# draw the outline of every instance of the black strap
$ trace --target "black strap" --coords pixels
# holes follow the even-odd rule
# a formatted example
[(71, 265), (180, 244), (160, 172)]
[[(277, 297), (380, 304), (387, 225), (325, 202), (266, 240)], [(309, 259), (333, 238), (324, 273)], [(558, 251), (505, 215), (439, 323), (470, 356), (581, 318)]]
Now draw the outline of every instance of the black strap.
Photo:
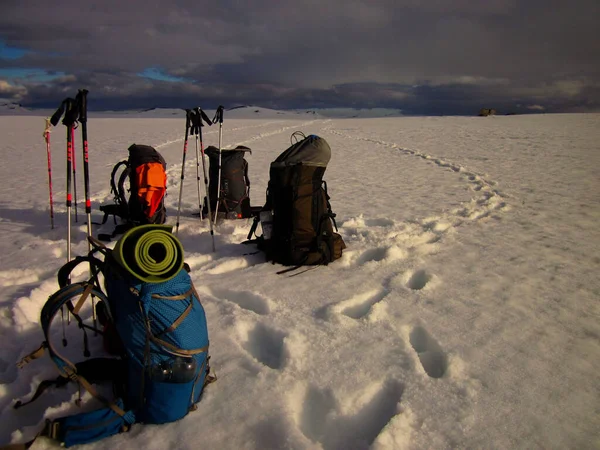
[(67, 377), (60, 376), (55, 379), (49, 380), (43, 380), (38, 386), (33, 396), (29, 400), (25, 401), (17, 400), (13, 406), (14, 409), (18, 409), (33, 402), (42, 395), (45, 391), (51, 387), (60, 387), (64, 386), (70, 381)]
[(244, 176), (246, 185), (248, 189), (248, 194), (249, 196), (250, 184), (251, 184), (250, 181), (248, 174), (249, 165), (245, 159), (244, 161)]
[[(125, 364), (123, 360), (112, 358), (93, 358), (75, 364), (78, 374), (85, 377), (89, 382), (94, 383), (111, 381), (113, 382), (122, 383), (125, 376)], [(56, 377), (58, 378), (41, 381), (34, 394), (29, 400), (25, 401), (18, 400), (13, 406), (14, 409), (18, 409), (35, 401), (45, 392), (50, 388), (55, 387), (59, 388), (64, 386), (69, 383), (70, 379), (63, 376)]]
[(130, 229), (136, 226), (135, 225), (134, 223), (127, 222), (129, 223), (126, 223), (117, 225), (111, 234), (102, 233), (97, 236), (100, 241), (109, 242), (111, 241), (111, 239), (120, 234), (123, 234)]
[[(127, 179), (130, 178), (131, 168), (128, 162), (125, 162), (126, 166), (125, 170), (120, 175), (118, 183), (117, 190), (115, 193), (115, 202), (123, 207), (123, 211), (128, 211), (128, 203), (125, 191), (124, 184)], [(130, 187), (131, 189), (131, 182)]]
[(66, 98), (52, 116), (50, 121), (53, 126), (56, 126), (64, 113), (63, 121), (62, 122), (64, 126), (70, 127), (74, 126), (78, 119), (80, 113), (80, 109), (77, 100), (72, 98)]
[(320, 267), (319, 265), (315, 265), (310, 267), (309, 267), (302, 271), (289, 275), (289, 277), (294, 277), (305, 273), (312, 270), (316, 269)]
[(260, 219), (258, 215), (254, 217), (253, 223), (251, 227), (250, 231), (247, 236), (247, 240), (249, 240), (251, 239), (253, 234), (255, 234)]
[(201, 126), (203, 126), (202, 123), (203, 121), (206, 125), (211, 126), (212, 126), (213, 123), (203, 110), (199, 108), (197, 108), (197, 111), (199, 115)]
[(299, 269), (304, 264), (299, 264), (299, 265), (276, 272), (278, 275), (286, 273)]
[(330, 202), (330, 197), (328, 194), (327, 185), (326, 181), (323, 181), (323, 187), (325, 194), (329, 216), (331, 219), (335, 228), (336, 232), (338, 232), (339, 231), (335, 219), (336, 215), (332, 210)]
[(315, 170), (313, 181), (312, 179), (311, 217), (311, 224), (315, 233), (317, 238), (318, 238), (320, 232), (321, 224), (321, 216), (322, 212), (321, 201), (321, 191), (322, 181)]
[(212, 121), (213, 124), (216, 124), (218, 121), (221, 125), (223, 122), (223, 118), (224, 108), (221, 104), (217, 109), (215, 113), (215, 115)]
[(211, 127), (213, 123), (211, 120), (201, 108), (197, 107), (192, 110), (186, 110), (190, 132), (190, 135), (197, 135), (201, 137), (201, 129), (205, 124)]
[(100, 211), (104, 213), (102, 223), (91, 222), (100, 225), (104, 225), (107, 221), (109, 216), (112, 215), (114, 218), (114, 224), (117, 225), (116, 218), (117, 216), (123, 219), (123, 220), (127, 220), (129, 216), (129, 211), (128, 213), (127, 205), (121, 205), (114, 203), (116, 204), (104, 205), (99, 207)]
[(123, 160), (123, 161), (118, 162), (113, 168), (111, 172), (111, 180), (110, 178), (111, 191), (115, 196), (115, 202), (119, 202), (120, 198), (118, 198), (118, 189), (117, 184), (115, 181), (116, 175), (121, 166), (125, 166), (127, 171), (128, 166), (128, 162), (127, 160)]

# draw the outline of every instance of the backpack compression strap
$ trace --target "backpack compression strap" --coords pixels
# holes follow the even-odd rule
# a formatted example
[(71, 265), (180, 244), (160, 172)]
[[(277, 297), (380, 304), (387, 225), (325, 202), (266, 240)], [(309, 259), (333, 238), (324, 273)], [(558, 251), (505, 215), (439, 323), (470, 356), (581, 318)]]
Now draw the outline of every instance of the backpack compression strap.
[(200, 298), (193, 285), (188, 291), (182, 294), (174, 296), (163, 296), (156, 294), (151, 294), (151, 298), (166, 300), (182, 300), (190, 297), (190, 304), (174, 322), (168, 327), (157, 334), (153, 333), (151, 328), (150, 319), (140, 301), (140, 310), (144, 319), (144, 323), (148, 340), (154, 344), (160, 347), (166, 352), (176, 356), (188, 357), (202, 353), (208, 353), (209, 346), (193, 349), (183, 349), (159, 337), (176, 329), (182, 323), (185, 318), (191, 311), (195, 300), (201, 305), (199, 299)]

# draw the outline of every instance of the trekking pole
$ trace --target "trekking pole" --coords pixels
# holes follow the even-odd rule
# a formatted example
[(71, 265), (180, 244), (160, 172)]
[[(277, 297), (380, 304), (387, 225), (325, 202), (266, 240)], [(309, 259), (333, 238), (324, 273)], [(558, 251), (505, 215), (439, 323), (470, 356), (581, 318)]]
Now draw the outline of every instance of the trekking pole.
[(212, 251), (215, 252), (216, 251), (215, 244), (214, 229), (213, 225), (211, 200), (209, 190), (210, 192), (205, 162), (205, 157), (203, 141), (202, 136), (202, 121), (206, 122), (210, 127), (212, 124), (212, 122), (204, 112), (198, 107), (196, 111), (199, 122), (198, 133), (202, 158), (202, 164), (205, 188), (206, 197), (209, 216), (209, 227), (212, 240)]
[(191, 111), (188, 109), (186, 109), (186, 125), (183, 152), (182, 162), (181, 179), (179, 195), (177, 217), (175, 235), (179, 234), (178, 233), (180, 222), (180, 215), (182, 198), (184, 179), (186, 158), (189, 132), (191, 123)]
[(73, 135), (72, 130), (76, 121), (77, 121), (78, 113), (76, 106), (76, 99), (68, 98), (63, 101), (61, 105), (50, 119), (52, 125), (56, 126), (64, 112), (64, 117), (62, 122), (67, 128), (67, 167), (66, 182), (67, 186), (66, 191), (67, 223), (67, 262), (71, 261), (71, 209), (72, 205), (71, 184), (72, 158), (73, 153), (72, 148), (73, 144), (72, 139)]
[[(85, 89), (79, 89), (76, 98), (78, 108), (79, 122), (81, 126), (82, 137), (83, 157), (84, 182), (85, 210), (87, 219), (88, 253), (92, 250), (91, 242), (89, 238), (92, 237), (91, 203), (90, 196), (89, 154), (87, 134), (87, 95), (89, 91)], [(91, 296), (92, 306), (92, 316), (95, 330), (97, 330), (97, 318), (94, 296)], [(90, 264), (90, 275), (96, 279), (97, 273), (93, 264)], [(98, 331), (95, 331), (96, 336)]]
[(214, 219), (215, 225), (221, 200), (221, 174), (222, 152), (222, 137), (223, 115), (224, 108), (221, 104), (217, 109), (213, 121), (213, 123), (219, 122), (219, 139), (218, 150), (219, 154), (218, 163), (218, 181), (217, 185), (218, 191), (217, 202), (215, 210)]
[(44, 120), (46, 121), (45, 130), (43, 134), (46, 142), (47, 157), (48, 165), (48, 171), (49, 193), (50, 218), (51, 224), (51, 229), (54, 229), (54, 216), (53, 205), (52, 182), (51, 160), (50, 137), (50, 127), (51, 125), (49, 117)]
[(199, 157), (199, 143), (200, 129), (202, 125), (202, 119), (200, 109), (196, 108), (192, 114), (192, 121), (191, 134), (195, 136), (196, 165), (197, 179), (197, 188), (198, 196), (199, 214), (200, 220), (203, 220), (203, 211), (201, 195), (200, 188), (200, 174), (199, 170), (200, 166)]
[(77, 198), (77, 193), (76, 170), (75, 146), (75, 129), (74, 125), (71, 129), (71, 159), (72, 163), (73, 185), (73, 200), (75, 216), (75, 221), (78, 222)]
[[(53, 115), (50, 120), (53, 126), (56, 126), (64, 112), (64, 117), (62, 122), (67, 128), (67, 165), (66, 182), (67, 186), (66, 191), (67, 223), (67, 262), (71, 261), (71, 208), (72, 204), (71, 189), (71, 172), (72, 168), (73, 144), (72, 140), (73, 134), (73, 127), (78, 118), (77, 101), (71, 98), (66, 98), (61, 105)], [(61, 307), (63, 342), (63, 346), (67, 345), (64, 323), (64, 311)], [(67, 311), (67, 325), (70, 325), (70, 315)], [(70, 275), (67, 279), (67, 284), (70, 284)]]
[[(88, 92), (85, 88), (79, 91), (76, 98), (79, 109), (79, 121), (81, 125), (83, 152), (84, 187), (85, 199), (85, 210), (87, 217), (87, 232), (88, 238), (92, 236), (91, 204), (90, 195), (89, 155), (87, 133), (87, 96)], [(88, 239), (88, 251), (91, 251), (91, 244)]]

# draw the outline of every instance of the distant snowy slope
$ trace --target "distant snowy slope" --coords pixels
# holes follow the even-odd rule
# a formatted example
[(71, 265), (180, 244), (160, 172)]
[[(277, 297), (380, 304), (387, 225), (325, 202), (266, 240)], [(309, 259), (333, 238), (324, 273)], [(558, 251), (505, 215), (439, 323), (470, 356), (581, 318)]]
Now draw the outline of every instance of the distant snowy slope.
[[(357, 109), (353, 108), (328, 108), (318, 109), (312, 108), (288, 110), (278, 110), (252, 105), (244, 105), (225, 108), (225, 117), (233, 119), (288, 119), (323, 118), (372, 118), (399, 117), (403, 116), (402, 111), (398, 109), (380, 108)], [(148, 108), (150, 109), (135, 110), (89, 111), (89, 117), (106, 118), (183, 118), (185, 114), (184, 108)], [(0, 100), (0, 115), (19, 115), (48, 116), (53, 113), (55, 109), (31, 109), (25, 108), (19, 104)], [(203, 108), (209, 117), (213, 117), (215, 110), (211, 108)], [(202, 107), (201, 103), (197, 105), (189, 104), (189, 109), (198, 106)]]
[[(288, 119), (295, 118), (312, 117), (317, 114), (313, 111), (283, 111), (250, 105), (245, 105), (226, 109), (224, 114), (226, 118), (237, 119), (264, 119), (283, 118)], [(172, 108), (152, 108), (144, 110), (106, 111), (98, 112), (91, 112), (90, 117), (118, 117), (141, 118), (169, 118), (184, 117), (185, 113), (184, 109)], [(215, 109), (209, 108), (203, 108), (207, 115), (212, 119)], [(198, 106), (203, 107), (200, 104), (194, 105), (190, 103), (189, 108)]]
[(227, 115), (237, 119), (256, 118), (272, 118), (283, 117), (287, 119), (296, 118), (305, 118), (309, 117), (316, 118), (367, 118), (390, 117), (397, 117), (402, 116), (402, 111), (397, 109), (379, 108), (358, 109), (354, 108), (329, 108), (317, 109), (313, 108), (290, 110), (276, 110), (255, 106), (240, 106), (242, 107), (232, 108), (226, 111)]
[(301, 111), (277, 110), (249, 105), (247, 106), (242, 106), (230, 108), (225, 111), (226, 116), (235, 119), (251, 119), (253, 118), (268, 119), (280, 118), (285, 119), (293, 119), (295, 118), (302, 119), (306, 117), (315, 117), (314, 111)]
[(28, 115), (32, 114), (31, 110), (23, 107), (18, 103), (0, 100), (0, 115)]
[[(245, 105), (241, 106), (236, 106), (225, 109), (225, 117), (233, 119), (289, 119), (322, 118), (371, 118), (398, 117), (402, 116), (402, 111), (397, 109), (379, 108), (362, 109), (350, 108), (332, 108), (318, 109), (310, 108), (306, 109), (284, 110), (278, 110), (252, 105)], [(184, 109), (170, 108), (152, 108), (144, 110), (110, 111), (96, 112), (91, 112), (89, 117), (119, 117), (142, 118), (163, 118), (184, 117), (185, 114)], [(209, 117), (212, 118), (215, 110), (211, 108), (203, 108)], [(190, 108), (195, 105), (189, 105)]]
[(90, 117), (116, 117), (139, 118), (168, 118), (185, 117), (185, 113), (183, 109), (173, 108), (149, 108), (151, 109), (139, 110), (104, 111), (91, 111), (89, 114)]
[(315, 109), (314, 113), (321, 117), (332, 118), (369, 118), (392, 117), (398, 117), (403, 116), (402, 111), (398, 109), (382, 108), (365, 108), (361, 109), (351, 108), (325, 108), (323, 109)]

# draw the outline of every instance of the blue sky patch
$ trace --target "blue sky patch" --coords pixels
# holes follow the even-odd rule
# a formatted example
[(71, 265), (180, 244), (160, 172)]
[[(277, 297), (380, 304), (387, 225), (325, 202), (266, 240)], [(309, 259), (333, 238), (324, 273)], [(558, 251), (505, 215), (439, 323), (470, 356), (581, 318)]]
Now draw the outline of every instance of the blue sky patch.
[(144, 71), (138, 73), (137, 75), (141, 77), (147, 78), (160, 81), (175, 82), (184, 82), (185, 80), (184, 78), (172, 76), (164, 73), (161, 69), (154, 67), (145, 69)]
[(23, 57), (28, 51), (20, 48), (7, 46), (3, 41), (0, 41), (0, 59), (15, 60)]
[(54, 72), (50, 73), (45, 70), (32, 68), (25, 69), (19, 68), (0, 68), (0, 78), (6, 78), (11, 80), (32, 81), (42, 82), (54, 80), (65, 75), (65, 72)]

